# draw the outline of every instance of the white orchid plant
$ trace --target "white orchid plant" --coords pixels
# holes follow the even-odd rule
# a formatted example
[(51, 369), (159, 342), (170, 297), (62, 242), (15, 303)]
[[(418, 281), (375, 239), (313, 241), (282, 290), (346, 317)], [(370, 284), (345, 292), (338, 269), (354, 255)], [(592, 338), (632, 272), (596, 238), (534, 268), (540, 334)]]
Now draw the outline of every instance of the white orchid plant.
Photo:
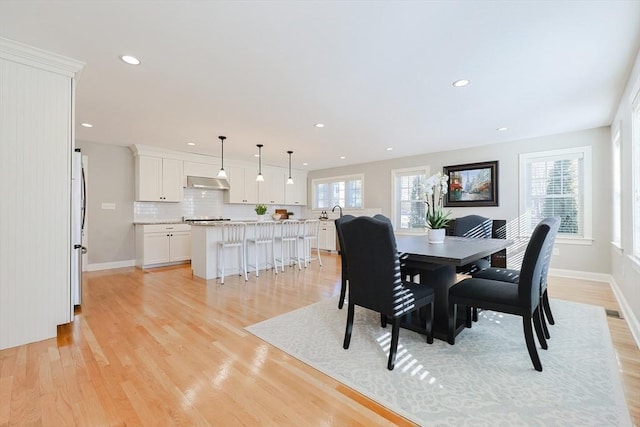
[(451, 210), (445, 213), (443, 210), (443, 202), (448, 190), (448, 183), (449, 177), (440, 172), (428, 178), (425, 182), (425, 191), (424, 200), (427, 206), (426, 213), (426, 223), (429, 228), (434, 229), (440, 229), (445, 227), (452, 220), (448, 217), (451, 215)]

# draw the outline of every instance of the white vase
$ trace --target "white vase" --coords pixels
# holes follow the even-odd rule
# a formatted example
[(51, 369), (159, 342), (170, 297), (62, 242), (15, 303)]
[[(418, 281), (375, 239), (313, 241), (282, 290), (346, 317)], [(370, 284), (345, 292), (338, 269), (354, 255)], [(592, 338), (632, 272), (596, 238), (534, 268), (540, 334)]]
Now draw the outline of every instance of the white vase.
[(440, 244), (444, 242), (445, 234), (445, 229), (443, 228), (441, 229), (428, 229), (428, 237), (429, 243), (436, 244)]
[(261, 215), (256, 215), (258, 216), (258, 220), (256, 221), (260, 222), (263, 222), (265, 218), (265, 214)]

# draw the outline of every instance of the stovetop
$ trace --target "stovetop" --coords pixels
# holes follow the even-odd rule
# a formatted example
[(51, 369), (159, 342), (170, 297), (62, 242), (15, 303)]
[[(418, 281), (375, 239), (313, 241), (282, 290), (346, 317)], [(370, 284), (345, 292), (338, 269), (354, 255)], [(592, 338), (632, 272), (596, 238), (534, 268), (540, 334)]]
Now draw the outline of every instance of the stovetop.
[(232, 220), (230, 218), (226, 218), (216, 217), (215, 218), (211, 217), (195, 217), (193, 218), (183, 217), (183, 221), (186, 222), (198, 222), (203, 221), (201, 222), (220, 221), (228, 221)]

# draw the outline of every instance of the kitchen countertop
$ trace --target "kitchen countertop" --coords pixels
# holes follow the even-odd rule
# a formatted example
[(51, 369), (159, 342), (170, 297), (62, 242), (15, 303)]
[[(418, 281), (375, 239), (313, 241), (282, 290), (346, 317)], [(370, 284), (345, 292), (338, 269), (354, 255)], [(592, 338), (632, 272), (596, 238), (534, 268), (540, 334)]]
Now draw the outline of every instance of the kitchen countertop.
[(136, 225), (149, 225), (168, 224), (184, 224), (185, 222), (181, 220), (151, 220), (149, 221), (134, 221), (133, 224)]

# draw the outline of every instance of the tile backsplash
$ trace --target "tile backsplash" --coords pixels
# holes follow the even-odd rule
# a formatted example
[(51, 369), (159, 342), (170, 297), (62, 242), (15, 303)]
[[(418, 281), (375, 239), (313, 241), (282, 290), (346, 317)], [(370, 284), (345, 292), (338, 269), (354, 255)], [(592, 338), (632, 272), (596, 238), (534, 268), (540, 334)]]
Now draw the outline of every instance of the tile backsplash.
[[(256, 216), (253, 205), (231, 204), (223, 203), (224, 190), (204, 190), (189, 188), (184, 188), (183, 202), (175, 203), (145, 202), (134, 202), (134, 222), (145, 222), (170, 221), (180, 220), (184, 217), (217, 217), (230, 218), (236, 220), (253, 220)], [(302, 208), (295, 206), (281, 206), (290, 210), (299, 216)], [(269, 213), (273, 213), (278, 206), (269, 206)]]

